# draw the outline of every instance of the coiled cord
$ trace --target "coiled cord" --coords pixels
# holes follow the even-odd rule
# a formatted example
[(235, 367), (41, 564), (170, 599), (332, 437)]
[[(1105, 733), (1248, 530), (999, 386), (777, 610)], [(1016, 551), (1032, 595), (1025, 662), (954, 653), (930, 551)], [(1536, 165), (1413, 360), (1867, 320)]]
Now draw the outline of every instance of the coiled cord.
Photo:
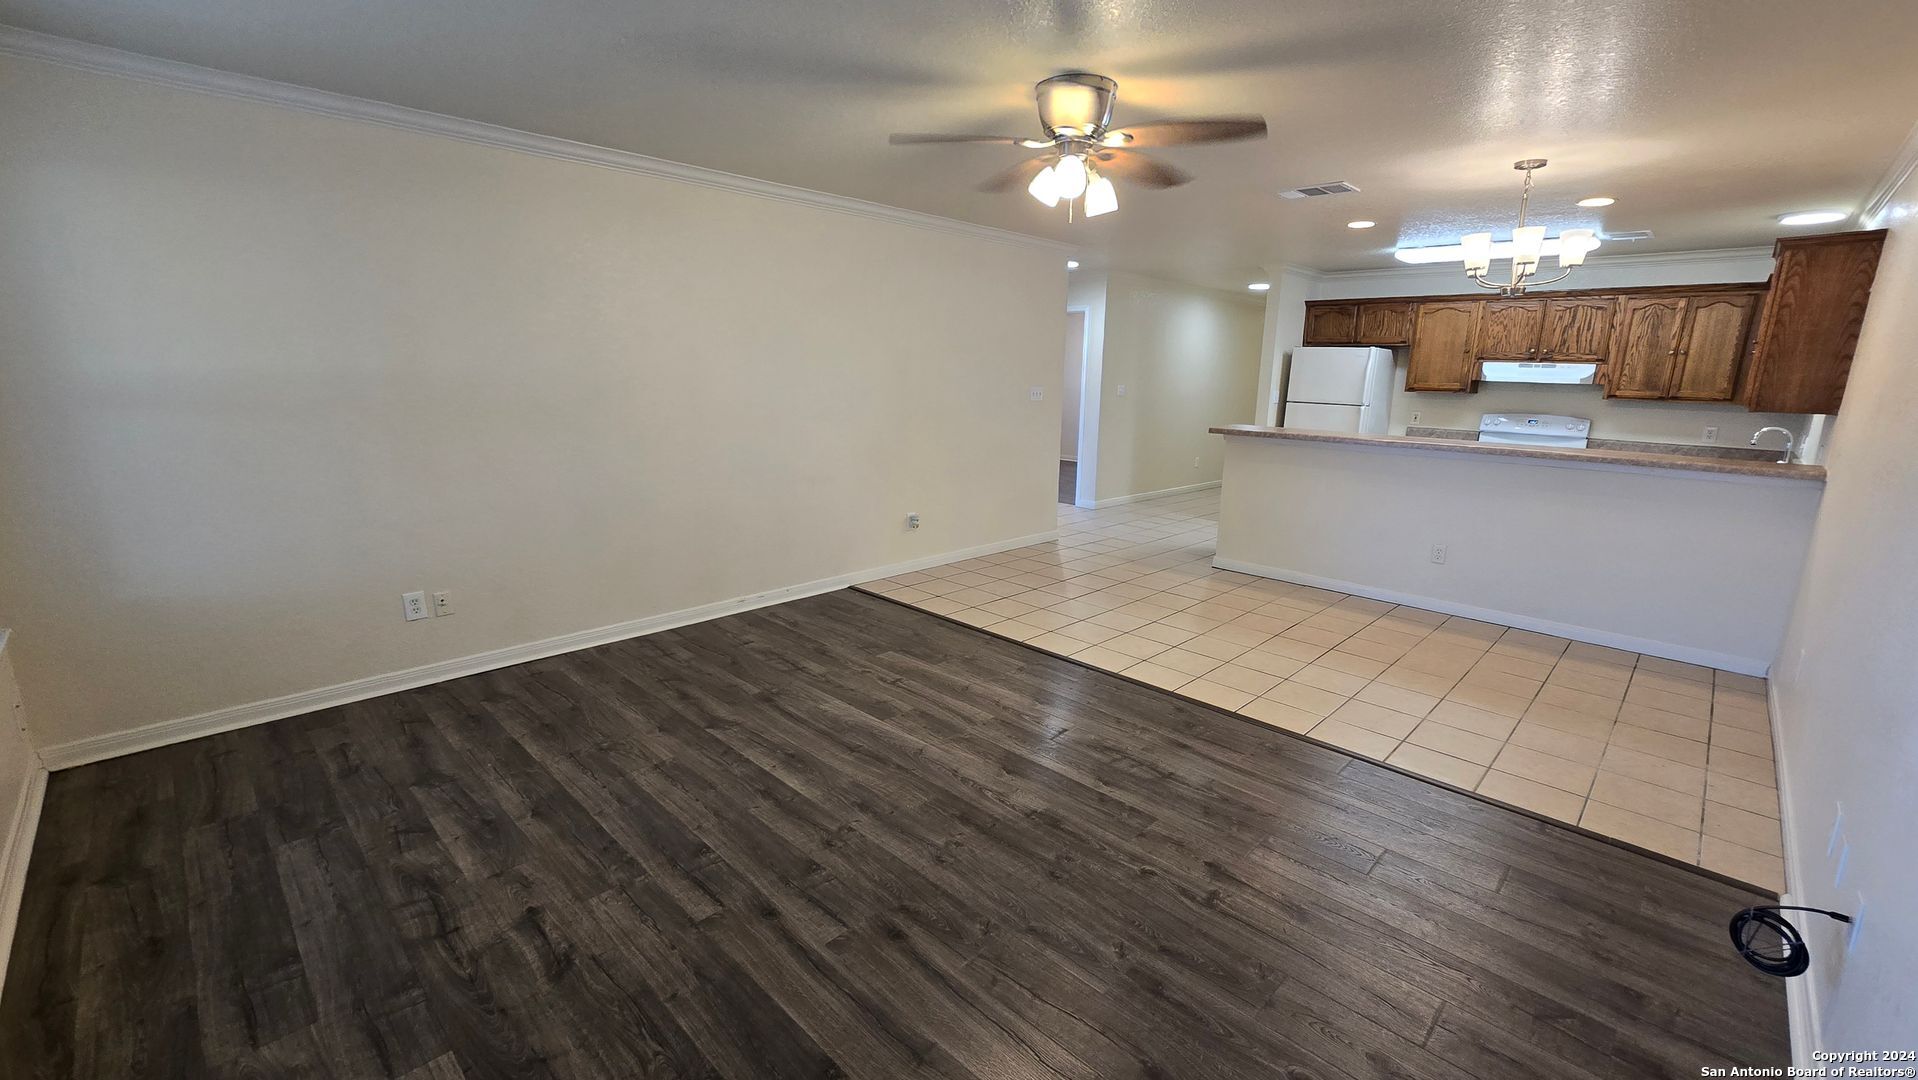
[[(1731, 918), (1729, 929), (1733, 945), (1745, 960), (1760, 971), (1780, 977), (1793, 977), (1806, 972), (1810, 963), (1809, 950), (1797, 928), (1778, 913), (1784, 911), (1802, 911), (1825, 915), (1843, 923), (1851, 923), (1851, 916), (1839, 912), (1801, 906), (1763, 906), (1744, 909)], [(1761, 944), (1760, 935), (1768, 932), (1778, 938), (1775, 946)]]

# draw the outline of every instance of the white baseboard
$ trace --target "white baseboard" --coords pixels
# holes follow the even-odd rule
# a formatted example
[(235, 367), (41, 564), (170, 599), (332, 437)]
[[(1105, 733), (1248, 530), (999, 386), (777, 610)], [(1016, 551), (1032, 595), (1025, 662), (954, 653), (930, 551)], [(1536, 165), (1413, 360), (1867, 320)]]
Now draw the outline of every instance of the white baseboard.
[(1213, 481), (1205, 482), (1153, 491), (1138, 493), (1094, 501), (1089, 504), (1078, 504), (1093, 509), (1110, 507), (1159, 497), (1179, 494), (1220, 487), (1222, 481)]
[(623, 640), (835, 590), (868, 581), (1056, 539), (1060, 533), (1056, 530), (929, 556), (615, 624), (245, 704), (40, 748), (45, 768), (56, 771), (202, 737), (616, 641)]
[(1402, 604), (1584, 642), (1760, 677), (1766, 675), (1770, 661), (1721, 653), (1547, 620), (1517, 613), (1481, 608), (1436, 598), (1392, 591), (1286, 569), (1216, 557), (1214, 567), (1398, 604)]
[(22, 900), (29, 861), (43, 804), (48, 775), (47, 768), (35, 765), (6, 826), (4, 849), (0, 849), (0, 985), (4, 985), (4, 978)]
[[(1808, 902), (1801, 899), (1808, 879), (1807, 869), (1801, 861), (1791, 824), (1795, 819), (1786, 760), (1786, 744), (1780, 735), (1781, 715), (1775, 686), (1768, 683), (1767, 691), (1778, 798), (1782, 828), (1785, 883), (1778, 902), (1782, 905), (1794, 905)], [(1815, 971), (1785, 980), (1790, 1046), (1793, 1064), (1807, 1071), (1813, 1066), (1812, 1054), (1819, 1048), (1820, 1015)]]

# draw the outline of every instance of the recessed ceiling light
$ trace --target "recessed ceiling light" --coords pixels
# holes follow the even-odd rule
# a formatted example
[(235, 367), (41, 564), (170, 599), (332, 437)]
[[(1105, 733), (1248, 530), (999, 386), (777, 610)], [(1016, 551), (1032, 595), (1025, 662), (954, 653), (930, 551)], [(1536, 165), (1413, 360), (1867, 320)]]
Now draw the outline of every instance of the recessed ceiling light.
[(1780, 216), (1778, 220), (1782, 225), (1792, 226), (1826, 224), (1842, 220), (1849, 215), (1845, 212), (1825, 210), (1788, 213)]
[(1356, 230), (1361, 229), (1368, 229), (1374, 227), (1377, 223), (1374, 221), (1361, 219), (1348, 222), (1347, 228)]
[(1595, 196), (1577, 200), (1576, 206), (1591, 208), (1598, 208), (1612, 205), (1616, 201), (1613, 197), (1605, 196)]
[(1067, 260), (1066, 267), (1069, 271), (1079, 268), (1080, 264), (1077, 260)]
[(1269, 283), (1265, 282), (1256, 282), (1246, 285), (1250, 291), (1260, 292), (1268, 291), (1271, 287)]

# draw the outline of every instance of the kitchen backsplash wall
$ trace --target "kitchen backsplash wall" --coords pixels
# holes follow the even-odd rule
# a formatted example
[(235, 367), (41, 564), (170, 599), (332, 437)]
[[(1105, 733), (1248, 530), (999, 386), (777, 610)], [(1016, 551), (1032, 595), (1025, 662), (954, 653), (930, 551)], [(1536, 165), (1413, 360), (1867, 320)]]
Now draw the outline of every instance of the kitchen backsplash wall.
[[(1389, 433), (1403, 435), (1408, 426), (1477, 429), (1482, 413), (1519, 412), (1578, 416), (1592, 420), (1592, 438), (1699, 445), (1707, 444), (1704, 428), (1717, 427), (1716, 445), (1744, 446), (1755, 431), (1768, 425), (1791, 429), (1796, 442), (1802, 442), (1811, 417), (1805, 415), (1753, 413), (1735, 404), (1650, 402), (1604, 398), (1598, 386), (1556, 386), (1482, 383), (1473, 394), (1405, 393), (1405, 349), (1394, 350), (1398, 362)], [(1775, 433), (1767, 439), (1783, 441)]]

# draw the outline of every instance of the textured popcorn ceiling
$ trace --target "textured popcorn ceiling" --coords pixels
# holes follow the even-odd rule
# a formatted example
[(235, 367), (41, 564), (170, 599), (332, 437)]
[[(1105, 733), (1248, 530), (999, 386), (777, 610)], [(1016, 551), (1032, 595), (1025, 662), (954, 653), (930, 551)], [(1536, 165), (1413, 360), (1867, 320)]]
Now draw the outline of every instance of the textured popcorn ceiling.
[[(1653, 242), (1608, 245), (1600, 255), (1768, 244), (1783, 210), (1862, 207), (1918, 117), (1918, 5), (1893, 0), (1806, 4), (1792, 0), (1338, 0), (1105, 0), (865, 0), (743, 3), (738, 0), (411, 0), (380, 5), (334, 0), (0, 0), (0, 22), (158, 56), (471, 118), (1076, 242), (1089, 263), (1235, 285), (1281, 263), (1335, 270), (1389, 265), (1395, 243), (1451, 242), (1464, 228), (1509, 226), (1519, 190), (1512, 159), (1543, 155), (1536, 212), (1548, 226), (1656, 231)], [(1070, 68), (1095, 70), (1120, 80), (1119, 122), (1208, 114), (1262, 113), (1272, 125), (1269, 141), (1163, 152), (1198, 180), (1168, 193), (1122, 188), (1119, 214), (1075, 225), (1020, 194), (982, 195), (972, 187), (1022, 152), (1005, 146), (888, 147), (891, 130), (1035, 133), (1030, 83)], [(1360, 185), (1360, 195), (1285, 203), (1275, 191), (1340, 178)], [(1590, 193), (1618, 197), (1604, 212), (1571, 206)], [(1343, 228), (1354, 217), (1379, 222), (1365, 233)]]

